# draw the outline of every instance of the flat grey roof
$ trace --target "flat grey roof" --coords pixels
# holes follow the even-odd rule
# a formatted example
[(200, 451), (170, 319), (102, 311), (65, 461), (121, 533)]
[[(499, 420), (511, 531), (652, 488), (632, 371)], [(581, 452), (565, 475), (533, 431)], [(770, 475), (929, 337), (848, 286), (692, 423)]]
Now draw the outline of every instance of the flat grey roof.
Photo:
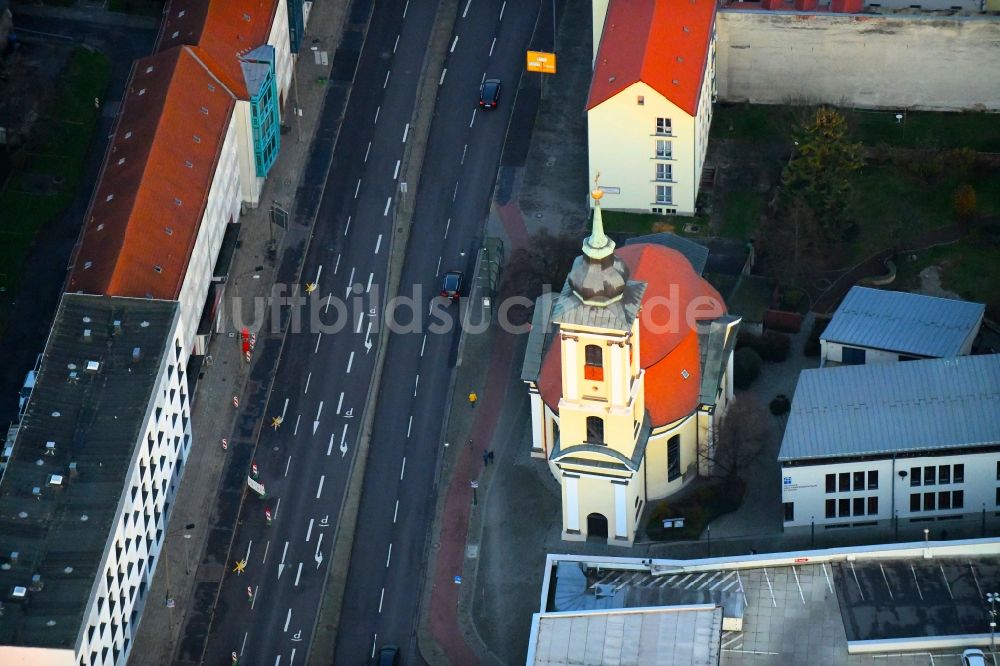
[(547, 338), (556, 329), (551, 320), (552, 308), (556, 295), (551, 292), (545, 292), (535, 300), (530, 333), (527, 341), (524, 359), (522, 365), (521, 380), (526, 381), (537, 382), (547, 345)]
[(889, 291), (856, 286), (848, 292), (820, 339), (847, 345), (892, 351), (913, 355), (939, 358), (959, 355), (963, 345), (980, 325), (986, 307), (982, 304), (903, 292)]
[[(43, 355), (37, 382), (16, 438), (13, 454), (0, 486), (0, 589), (4, 596), (4, 612), (0, 617), (0, 644), (73, 649), (89, 599), (146, 416), (177, 309), (175, 302), (70, 294), (63, 295)], [(33, 574), (40, 575), (41, 588), (29, 591), (26, 602), (13, 602), (6, 597), (14, 586), (31, 587)], [(61, 488), (47, 485), (51, 474), (63, 475)], [(88, 362), (100, 363), (98, 370), (87, 370)], [(75, 475), (68, 471), (71, 461), (77, 464)], [(56, 448), (49, 453), (45, 445), (55, 441)], [(40, 488), (40, 496), (34, 496), (32, 488)], [(9, 555), (19, 553), (16, 563)]]
[(703, 274), (709, 255), (709, 249), (698, 243), (670, 232), (664, 232), (629, 238), (624, 245), (629, 245), (646, 243), (660, 245), (678, 251), (686, 257), (697, 274)]
[(806, 370), (800, 374), (778, 459), (783, 461), (876, 455), (908, 451), (928, 451), (993, 445), (1000, 442), (1000, 355), (981, 355)]

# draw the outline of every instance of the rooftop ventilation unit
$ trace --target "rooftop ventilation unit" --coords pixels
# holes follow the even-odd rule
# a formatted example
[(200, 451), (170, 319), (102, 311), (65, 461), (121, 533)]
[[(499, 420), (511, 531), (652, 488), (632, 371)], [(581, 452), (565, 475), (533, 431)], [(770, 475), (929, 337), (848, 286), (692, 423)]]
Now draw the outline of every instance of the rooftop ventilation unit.
[(90, 328), (87, 328), (83, 330), (83, 335), (84, 339), (88, 341), (91, 340), (92, 336), (92, 332)]
[(61, 487), (63, 482), (63, 476), (56, 474), (51, 474), (48, 478), (48, 485), (54, 487)]
[(55, 455), (56, 449), (56, 443), (53, 441), (47, 441), (45, 447), (45, 455), (51, 456)]
[(40, 499), (41, 495), (41, 488), (39, 487), (33, 487), (32, 490), (32, 495), (35, 497)]
[(23, 586), (13, 586), (13, 587), (10, 593), (10, 599), (14, 601), (25, 601), (27, 594), (27, 588)]
[(100, 363), (97, 361), (90, 360), (92, 361), (87, 361), (86, 368), (87, 372), (95, 372), (99, 371), (100, 367)]

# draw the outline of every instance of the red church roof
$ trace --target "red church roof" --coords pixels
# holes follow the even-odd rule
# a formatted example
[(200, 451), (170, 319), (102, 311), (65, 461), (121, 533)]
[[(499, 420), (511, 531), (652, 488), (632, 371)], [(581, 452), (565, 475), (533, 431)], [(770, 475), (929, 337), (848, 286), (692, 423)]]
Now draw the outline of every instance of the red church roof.
[(233, 94), (222, 85), (188, 47), (177, 47), (136, 61), (111, 144), (84, 221), (84, 229), (73, 259), (66, 291), (172, 300), (178, 299), (205, 209), (207, 199), (235, 104)]
[(716, 5), (712, 0), (611, 0), (606, 17), (603, 33), (595, 62), (593, 78), (587, 109), (592, 109), (637, 82), (644, 82), (691, 116), (696, 114), (709, 55), (709, 48), (714, 28)]
[[(654, 427), (666, 425), (691, 413), (698, 405), (701, 380), (700, 354), (695, 321), (716, 319), (726, 312), (724, 301), (715, 289), (694, 271), (687, 259), (680, 252), (659, 245), (635, 244), (615, 249), (616, 253), (630, 269), (631, 279), (647, 283), (640, 319), (640, 364), (645, 371), (645, 405)], [(547, 405), (556, 411), (562, 394), (560, 341), (557, 336), (546, 353), (538, 381), (539, 392)]]

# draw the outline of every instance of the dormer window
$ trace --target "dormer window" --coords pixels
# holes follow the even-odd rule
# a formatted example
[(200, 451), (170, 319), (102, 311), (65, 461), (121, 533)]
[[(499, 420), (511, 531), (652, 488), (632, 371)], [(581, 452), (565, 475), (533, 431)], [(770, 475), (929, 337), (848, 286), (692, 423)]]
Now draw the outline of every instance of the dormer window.
[(586, 380), (603, 381), (603, 358), (601, 346), (596, 345), (587, 345), (585, 348), (585, 363), (584, 374)]

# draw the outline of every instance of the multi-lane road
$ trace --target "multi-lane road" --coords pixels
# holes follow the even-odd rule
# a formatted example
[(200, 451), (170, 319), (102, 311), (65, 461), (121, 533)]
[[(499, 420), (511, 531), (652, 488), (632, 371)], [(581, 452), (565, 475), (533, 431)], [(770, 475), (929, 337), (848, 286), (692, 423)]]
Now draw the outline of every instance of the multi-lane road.
[[(289, 333), (265, 414), (283, 417), (279, 428), (262, 430), (256, 462), (268, 499), (247, 496), (232, 556), (248, 561), (245, 574), (227, 578), (219, 597), (205, 663), (221, 663), (235, 650), (242, 664), (303, 664), (310, 646), (340, 511), (353, 459), (377, 349), (379, 327), (386, 325), (384, 294), (399, 177), (421, 66), (430, 40), (437, 3), (414, 0), (407, 2), (376, 2), (306, 261), (302, 279), (317, 286), (302, 314), (302, 331)], [(471, 274), (528, 39), (538, 11), (538, 0), (461, 0), (437, 97), (419, 189), (404, 196), (416, 196), (410, 239), (403, 263), (399, 294), (413, 298), (420, 325), (390, 334), (369, 452), (334, 664), (365, 664), (383, 644), (400, 645), (406, 663), (420, 663), (415, 638), (420, 591), (425, 577), (424, 549), (434, 510), (433, 484), (458, 329), (431, 333), (426, 315), (445, 271), (457, 268)], [(487, 77), (505, 81), (500, 108), (486, 112), (477, 108), (479, 84)], [(326, 328), (310, 326), (310, 308), (317, 313)], [(408, 324), (411, 313), (404, 306), (396, 318)], [(265, 508), (271, 512), (272, 525), (265, 525)], [(458, 307), (447, 309), (457, 322)]]

